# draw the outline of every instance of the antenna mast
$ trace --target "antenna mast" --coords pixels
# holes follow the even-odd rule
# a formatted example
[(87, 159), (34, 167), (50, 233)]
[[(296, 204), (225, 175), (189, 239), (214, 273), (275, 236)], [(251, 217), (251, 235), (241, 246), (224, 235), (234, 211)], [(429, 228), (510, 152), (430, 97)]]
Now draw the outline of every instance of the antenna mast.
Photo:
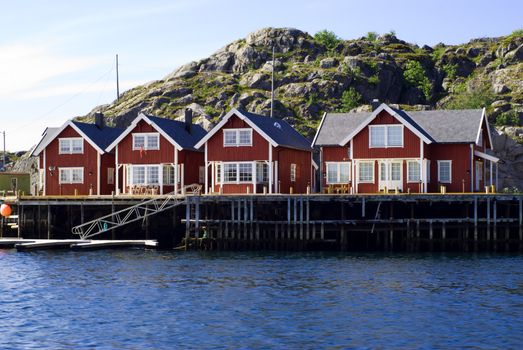
[(275, 56), (275, 46), (273, 46), (272, 49), (272, 69), (271, 88), (271, 104), (270, 117), (273, 117), (274, 99), (274, 74)]
[(119, 72), (118, 65), (118, 54), (116, 54), (116, 79), (117, 97), (117, 102), (119, 99), (119, 95), (120, 97), (119, 90)]

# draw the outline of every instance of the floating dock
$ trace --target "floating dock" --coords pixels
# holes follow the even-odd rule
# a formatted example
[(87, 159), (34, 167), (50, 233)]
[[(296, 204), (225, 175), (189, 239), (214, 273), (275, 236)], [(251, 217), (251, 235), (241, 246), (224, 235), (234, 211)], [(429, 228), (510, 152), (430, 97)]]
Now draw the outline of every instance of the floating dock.
[(157, 248), (158, 242), (154, 240), (90, 240), (68, 239), (34, 239), (12, 238), (0, 238), (0, 248), (15, 248), (19, 251), (23, 251), (49, 249), (73, 249), (84, 250), (124, 248), (134, 247)]

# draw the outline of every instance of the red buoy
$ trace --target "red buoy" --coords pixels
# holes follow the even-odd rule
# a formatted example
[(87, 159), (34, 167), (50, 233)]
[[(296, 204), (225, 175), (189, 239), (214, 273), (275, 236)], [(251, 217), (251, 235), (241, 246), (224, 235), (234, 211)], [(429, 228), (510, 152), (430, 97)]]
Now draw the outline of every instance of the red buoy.
[(10, 206), (6, 204), (2, 204), (0, 207), (0, 214), (5, 217), (11, 216), (12, 210)]

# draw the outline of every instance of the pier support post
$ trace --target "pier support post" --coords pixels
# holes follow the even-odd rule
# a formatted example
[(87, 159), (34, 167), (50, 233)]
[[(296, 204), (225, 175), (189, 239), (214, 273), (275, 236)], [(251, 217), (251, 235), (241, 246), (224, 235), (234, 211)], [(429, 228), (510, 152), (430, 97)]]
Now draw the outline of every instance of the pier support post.
[(490, 244), (491, 222), (491, 203), (490, 198), (487, 198), (487, 229), (486, 236), (487, 244)]
[(187, 197), (186, 202), (186, 223), (185, 242), (185, 250), (187, 250), (189, 244), (190, 230), (190, 197)]
[(49, 201), (47, 204), (47, 239), (50, 239), (51, 237), (51, 211)]
[(519, 225), (519, 238), (520, 244), (523, 240), (523, 202), (522, 198), (519, 198), (518, 203), (519, 201), (519, 221), (518, 219)]
[(474, 199), (474, 240), (477, 244), (478, 238), (478, 201), (476, 196)]

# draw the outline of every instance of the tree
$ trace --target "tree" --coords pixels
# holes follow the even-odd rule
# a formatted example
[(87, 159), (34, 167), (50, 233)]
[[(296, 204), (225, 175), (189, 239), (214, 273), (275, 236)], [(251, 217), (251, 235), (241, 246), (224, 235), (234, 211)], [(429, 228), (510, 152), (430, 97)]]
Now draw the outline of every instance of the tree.
[(430, 98), (432, 86), (430, 81), (426, 75), (424, 69), (419, 61), (412, 60), (407, 62), (403, 73), (403, 77), (408, 85), (419, 88), (425, 96), (426, 100), (429, 100)]
[(350, 88), (344, 91), (342, 95), (341, 102), (342, 107), (340, 111), (343, 112), (349, 112), (350, 110), (359, 106), (362, 104), (362, 97), (360, 93), (353, 87), (350, 87)]
[(325, 29), (318, 32), (314, 35), (314, 39), (318, 42), (324, 45), (327, 49), (331, 51), (335, 49), (337, 47), (341, 40), (334, 32)]

